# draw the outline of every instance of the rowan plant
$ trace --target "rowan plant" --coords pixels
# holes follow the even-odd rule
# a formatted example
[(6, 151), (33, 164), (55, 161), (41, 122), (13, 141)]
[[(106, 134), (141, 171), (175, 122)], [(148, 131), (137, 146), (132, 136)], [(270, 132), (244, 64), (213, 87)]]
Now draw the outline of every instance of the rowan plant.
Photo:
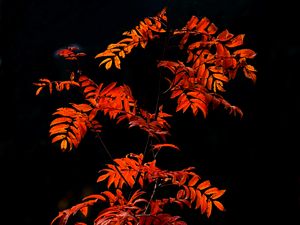
[[(71, 46), (57, 51), (57, 55), (65, 60), (73, 63), (73, 69), (69, 71), (68, 80), (58, 81), (52, 81), (47, 78), (42, 78), (33, 84), (37, 86), (36, 95), (45, 90), (51, 94), (55, 91), (60, 92), (75, 89), (79, 91), (81, 98), (74, 94), (74, 101), (63, 107), (59, 107), (54, 113), (49, 132), (52, 143), (59, 146), (62, 152), (66, 152), (79, 148), (82, 140), (88, 133), (93, 135), (99, 140), (111, 161), (100, 170), (97, 182), (106, 184), (106, 190), (84, 197), (81, 202), (58, 213), (51, 223), (62, 225), (69, 224), (84, 225), (92, 223), (96, 225), (186, 225), (185, 218), (180, 215), (180, 210), (172, 211), (168, 210), (169, 205), (193, 210), (209, 218), (216, 211), (226, 211), (221, 199), (226, 190), (215, 186), (208, 180), (201, 177), (192, 166), (179, 170), (169, 170), (159, 168), (156, 162), (159, 152), (166, 148), (173, 149), (174, 153), (181, 149), (174, 143), (170, 143), (168, 139), (171, 134), (171, 126), (167, 120), (176, 113), (187, 113), (195, 117), (201, 114), (204, 120), (211, 110), (222, 107), (235, 116), (243, 117), (242, 109), (228, 102), (224, 97), (228, 84), (238, 76), (242, 75), (256, 83), (256, 69), (247, 62), (254, 58), (256, 54), (253, 50), (243, 47), (245, 34), (234, 35), (227, 30), (218, 31), (218, 27), (206, 17), (200, 18), (193, 15), (182, 28), (173, 29), (168, 26), (167, 9), (163, 8), (157, 15), (145, 18), (132, 29), (123, 33), (120, 41), (108, 45), (106, 49), (94, 57), (100, 67), (104, 67), (103, 73), (112, 69), (116, 72), (120, 71), (122, 62), (137, 48), (147, 48), (149, 42), (159, 39), (164, 43), (163, 55), (162, 59), (157, 59), (157, 73), (166, 89), (158, 94), (155, 108), (152, 112), (141, 107), (129, 85), (124, 83), (120, 84), (116, 81), (107, 83), (103, 82), (98, 83), (93, 80), (93, 76), (89, 74), (80, 67), (80, 61), (88, 55), (75, 46)], [(106, 117), (117, 124), (127, 124), (128, 128), (137, 127), (148, 137), (146, 147), (138, 153), (127, 153), (123, 158), (113, 158), (112, 154), (105, 145), (101, 137), (105, 129), (101, 121)], [(185, 57), (168, 59), (165, 54), (171, 45), (176, 47), (176, 51)], [(175, 109), (164, 107), (167, 101), (174, 101), (176, 105)], [(145, 157), (146, 153), (151, 155), (150, 160)], [(167, 96), (162, 102), (161, 95)], [(88, 213), (94, 209), (94, 214)]]

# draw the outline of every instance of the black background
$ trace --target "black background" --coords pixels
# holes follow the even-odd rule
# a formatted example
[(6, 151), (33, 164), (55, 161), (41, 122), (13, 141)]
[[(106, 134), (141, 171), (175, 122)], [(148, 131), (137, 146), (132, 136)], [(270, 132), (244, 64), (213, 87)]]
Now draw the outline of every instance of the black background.
[[(218, 187), (228, 189), (223, 199), (226, 209), (225, 213), (215, 212), (209, 221), (200, 216), (199, 223), (212, 224), (268, 224), (280, 222), (284, 224), (299, 224), (300, 178), (299, 171), (298, 122), (299, 106), (297, 81), (299, 74), (298, 64), (300, 51), (297, 18), (297, 7), (287, 0), (279, 3), (255, 0), (230, 1), (214, 0), (190, 1), (101, 1), (97, 0), (83, 1), (39, 1), (35, 0), (21, 1), (1, 1), (1, 53), (1, 123), (2, 132), (0, 145), (1, 169), (2, 204), (1, 220), (7, 220), (9, 224), (49, 224), (58, 211), (77, 203), (85, 195), (98, 190), (96, 183), (97, 171), (110, 161), (97, 141), (89, 136), (82, 142), (79, 149), (68, 153), (60, 153), (57, 147), (51, 145), (48, 136), (48, 125), (51, 120), (51, 114), (58, 107), (65, 105), (71, 100), (69, 96), (64, 94), (51, 97), (45, 94), (36, 97), (32, 83), (45, 76), (53, 80), (67, 79), (63, 64), (55, 56), (55, 51), (71, 44), (79, 45), (91, 57), (104, 50), (107, 44), (120, 40), (122, 32), (130, 29), (145, 17), (154, 15), (164, 6), (168, 6), (168, 15), (171, 26), (180, 28), (193, 14), (199, 17), (206, 16), (221, 29), (228, 28), (233, 34), (246, 33), (245, 44), (257, 52), (257, 56), (252, 63), (258, 71), (256, 85), (241, 77), (228, 95), (229, 101), (241, 107), (245, 117), (241, 120), (229, 115), (221, 109), (211, 112), (206, 120), (200, 117), (192, 118), (191, 114), (178, 114), (170, 121), (173, 127), (171, 140), (179, 145), (182, 149), (181, 153), (164, 152), (158, 164), (164, 168), (179, 169), (193, 165), (202, 176), (209, 179)], [(155, 54), (159, 55), (159, 49), (142, 51), (138, 49), (122, 63), (122, 73), (114, 71), (105, 74), (103, 70), (97, 68), (97, 62), (93, 61), (87, 68), (99, 80), (118, 79), (133, 86), (134, 96), (139, 96), (139, 101), (150, 109), (155, 103), (156, 84), (155, 75)], [(121, 127), (116, 127), (107, 121), (103, 138), (114, 157), (120, 157), (129, 152), (140, 152), (145, 144), (146, 138), (144, 134)], [(186, 214), (189, 224), (197, 224), (197, 214)]]

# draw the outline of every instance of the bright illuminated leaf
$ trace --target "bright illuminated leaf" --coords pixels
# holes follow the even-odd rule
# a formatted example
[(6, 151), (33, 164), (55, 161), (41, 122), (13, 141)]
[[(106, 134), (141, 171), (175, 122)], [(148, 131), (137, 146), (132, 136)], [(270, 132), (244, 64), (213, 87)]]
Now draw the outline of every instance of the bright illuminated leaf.
[(225, 209), (222, 203), (218, 201), (213, 201), (213, 204), (221, 211), (225, 211)]
[(106, 70), (110, 69), (112, 65), (112, 60), (110, 59), (105, 65)]
[(226, 46), (231, 48), (239, 46), (243, 44), (243, 40), (245, 35), (243, 34), (241, 34), (235, 37), (230, 40), (225, 44)]

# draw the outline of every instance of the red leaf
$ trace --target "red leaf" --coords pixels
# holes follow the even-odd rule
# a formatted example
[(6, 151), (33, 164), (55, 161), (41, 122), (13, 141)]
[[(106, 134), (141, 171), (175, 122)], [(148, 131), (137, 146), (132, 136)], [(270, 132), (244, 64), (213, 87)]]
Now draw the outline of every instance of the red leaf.
[(252, 80), (255, 84), (256, 81), (256, 74), (253, 72), (246, 69), (248, 68), (243, 68), (244, 75), (248, 78)]
[(183, 91), (179, 89), (172, 91), (172, 93), (170, 97), (171, 99), (175, 98), (183, 93)]
[(236, 50), (233, 54), (233, 55), (237, 55), (242, 58), (253, 58), (257, 55), (256, 54), (253, 50), (249, 49), (239, 49), (241, 50)]
[(196, 16), (192, 16), (190, 20), (188, 21), (186, 26), (187, 28), (187, 30), (191, 30), (196, 27), (197, 24), (199, 20)]
[(93, 109), (90, 105), (86, 104), (73, 104), (71, 103), (72, 106), (79, 111), (86, 112), (91, 111)]
[(217, 36), (217, 40), (218, 39), (221, 41), (229, 41), (227, 40), (231, 39), (234, 35), (230, 33), (229, 32), (227, 29), (223, 31)]
[(108, 85), (100, 92), (100, 96), (103, 96), (109, 93), (109, 91), (110, 91), (116, 86), (117, 82), (113, 82)]
[(88, 207), (82, 207), (80, 210), (82, 214), (86, 217), (88, 213)]
[(101, 196), (103, 195), (96, 194), (92, 194), (92, 195), (87, 196), (83, 198), (84, 202), (85, 200), (94, 199), (95, 199), (103, 201), (106, 201), (105, 197)]
[(203, 17), (198, 24), (196, 28), (197, 31), (202, 32), (203, 32), (205, 28), (209, 25), (210, 21), (208, 18), (204, 17)]
[(107, 173), (105, 174), (104, 174), (98, 177), (97, 182), (100, 182), (104, 180), (110, 176), (110, 175), (111, 174)]
[(239, 46), (243, 44), (243, 40), (245, 35), (243, 34), (241, 34), (235, 37), (230, 40), (225, 44), (226, 46), (231, 48)]
[(179, 46), (180, 49), (182, 50), (187, 41), (189, 37), (189, 33), (185, 33), (185, 34), (181, 40)]
[(216, 33), (217, 29), (218, 29), (214, 23), (211, 23), (207, 29), (208, 33), (212, 35)]

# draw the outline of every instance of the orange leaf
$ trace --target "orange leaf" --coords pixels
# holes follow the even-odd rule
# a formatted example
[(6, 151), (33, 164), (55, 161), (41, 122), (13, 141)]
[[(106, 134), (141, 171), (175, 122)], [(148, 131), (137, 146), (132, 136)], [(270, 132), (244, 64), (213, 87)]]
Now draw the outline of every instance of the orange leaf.
[(202, 194), (201, 193), (197, 188), (196, 191), (196, 204), (195, 209), (198, 209), (200, 207), (201, 203)]
[(208, 187), (212, 185), (211, 184), (209, 180), (207, 180), (201, 183), (197, 186), (197, 189), (203, 190)]
[[(92, 86), (88, 86), (85, 88), (84, 89), (83, 93), (85, 94), (89, 92), (94, 92), (96, 89), (96, 87)], [(93, 94), (94, 96), (94, 93)]]
[(204, 17), (203, 17), (198, 24), (196, 28), (197, 31), (202, 32), (203, 32), (205, 28), (209, 25), (210, 21), (208, 18)]
[(203, 64), (199, 66), (197, 73), (197, 78), (201, 80), (201, 79), (206, 80), (207, 76), (208, 78), (209, 72), (205, 67), (205, 64)]
[(177, 198), (178, 199), (182, 199), (185, 195), (185, 191), (182, 189), (180, 189), (177, 193), (176, 199)]
[(194, 56), (192, 52), (193, 51), (190, 51), (186, 62), (189, 63), (191, 60), (192, 62), (192, 60)]
[(202, 195), (200, 201), (200, 209), (202, 214), (206, 211), (207, 207), (207, 199), (206, 195)]
[(115, 202), (116, 196), (114, 195), (109, 191), (103, 191), (105, 192), (101, 192), (106, 196), (107, 196), (109, 200), (113, 202), (114, 200)]
[(216, 33), (217, 29), (218, 29), (214, 23), (211, 23), (207, 29), (208, 33), (212, 35)]
[(225, 92), (225, 88), (224, 90), (222, 81), (218, 80), (216, 81), (215, 81), (214, 85), (214, 89), (216, 89), (215, 92), (216, 90), (220, 91)]
[[(107, 57), (113, 56), (114, 58), (115, 54), (116, 53), (111, 52), (113, 51), (107, 50), (103, 52), (96, 55), (95, 58), (104, 57), (106, 56)], [(105, 61), (104, 59), (100, 65), (103, 63), (107, 62), (108, 60), (105, 59)]]
[(100, 96), (103, 96), (107, 94), (116, 86), (117, 82), (113, 82), (109, 84), (100, 92)]
[(63, 150), (63, 151), (67, 149), (67, 140), (65, 139), (63, 140), (62, 140), (61, 144), (60, 148), (61, 146), (61, 150)]
[(120, 57), (116, 56), (114, 57), (114, 61), (116, 68), (121, 69), (120, 64), (121, 63), (119, 58)]
[(110, 69), (112, 65), (112, 60), (111, 60), (107, 62), (105, 66), (106, 70)]
[(100, 182), (104, 180), (111, 175), (109, 174), (111, 173), (107, 173), (105, 174), (104, 174), (98, 177), (97, 182)]
[(189, 45), (188, 48), (190, 50), (192, 50), (196, 48), (199, 48), (202, 42), (200, 41), (196, 42), (195, 42)]
[(249, 71), (256, 72), (256, 69), (251, 65), (246, 65), (245, 68)]
[(249, 49), (241, 49), (239, 50), (235, 50), (237, 51), (233, 52), (233, 55), (237, 55), (241, 57), (242, 58), (253, 58), (257, 55), (256, 54), (253, 50)]
[(173, 91), (172, 92), (172, 93), (170, 97), (172, 99), (182, 94), (184, 92), (182, 90), (178, 89)]
[(191, 194), (188, 186), (184, 185), (183, 186), (185, 193), (185, 199), (189, 199), (190, 198), (190, 194)]
[(62, 133), (67, 132), (65, 131), (69, 128), (69, 124), (60, 124), (56, 125), (50, 128), (49, 132), (50, 134), (51, 135), (59, 133)]
[(75, 55), (81, 57), (83, 56), (86, 56), (86, 54), (82, 52), (78, 53)]
[(189, 187), (190, 192), (191, 194), (190, 195), (191, 203), (195, 201), (194, 200), (196, 199), (196, 192), (194, 188), (193, 187)]
[(66, 138), (66, 135), (64, 134), (59, 135), (55, 136), (52, 140), (52, 143), (56, 143), (55, 142), (60, 140)]
[(218, 57), (220, 57), (224, 56), (224, 47), (221, 43), (217, 43), (216, 46), (216, 52)]
[(206, 118), (208, 110), (207, 105), (204, 101), (203, 103), (203, 100), (197, 99), (191, 99), (192, 104), (197, 107), (202, 111), (204, 118)]
[(191, 105), (192, 111), (194, 116), (196, 116), (198, 112), (198, 108), (197, 105), (196, 105), (192, 103)]
[(73, 104), (71, 103), (72, 106), (79, 111), (86, 112), (91, 111), (93, 109), (90, 105), (86, 104)]
[(208, 69), (213, 72), (216, 73), (223, 73), (223, 67), (219, 66), (210, 66)]
[(212, 87), (213, 82), (213, 78), (214, 77), (210, 76), (207, 81), (207, 88), (210, 90), (212, 90), (213, 86)]
[(93, 120), (96, 116), (99, 110), (100, 109), (95, 108), (90, 112), (89, 116), (89, 120)]
[(184, 176), (180, 179), (179, 186), (181, 186), (186, 182), (187, 176)]
[(189, 181), (188, 186), (193, 186), (199, 181), (200, 177), (198, 175), (194, 175), (196, 176), (192, 176), (194, 177)]
[(110, 187), (115, 180), (115, 175), (111, 175), (113, 176), (109, 176), (108, 183), (107, 184), (107, 188), (111, 188)]
[(169, 144), (165, 143), (167, 144), (154, 144), (153, 146), (153, 150), (158, 150), (158, 151), (163, 147), (167, 147), (172, 148), (176, 150), (180, 150), (179, 147), (173, 144)]
[(71, 143), (77, 148), (79, 144), (80, 140), (81, 139), (77, 139), (77, 138), (73, 133), (69, 131), (67, 134), (68, 134), (68, 139), (69, 137), (71, 141), (69, 142)]
[(52, 114), (53, 115), (57, 115), (68, 116), (72, 117), (72, 116), (76, 115), (77, 112), (75, 112), (77, 111), (71, 108), (58, 108), (57, 111)]
[(91, 199), (95, 199), (103, 201), (106, 201), (105, 197), (101, 195), (97, 194), (93, 194), (88, 196), (87, 196), (83, 198), (83, 201)]
[(181, 110), (183, 110), (184, 113), (190, 105), (191, 104), (190, 101), (186, 100), (188, 101), (184, 101), (183, 103), (183, 101), (179, 104), (178, 105), (176, 109), (176, 113), (177, 112)]
[(199, 20), (196, 16), (192, 16), (190, 20), (187, 22), (187, 27), (186, 25), (187, 29), (187, 30), (191, 30), (196, 27), (197, 24)]
[(211, 196), (211, 199), (216, 199), (220, 197), (224, 194), (226, 190), (219, 190)]
[(213, 201), (214, 205), (221, 211), (225, 211), (225, 209), (222, 203), (218, 201)]
[(38, 88), (35, 94), (38, 95), (39, 95), (39, 94), (43, 88), (43, 86), (42, 86)]
[(81, 213), (86, 217), (88, 213), (88, 207), (87, 206), (85, 207), (80, 208)]
[(72, 121), (72, 119), (68, 117), (59, 117), (55, 119), (50, 123), (50, 127), (51, 126), (61, 123), (71, 123)]
[(228, 82), (229, 80), (227, 77), (222, 74), (216, 73), (215, 74), (214, 72), (213, 77), (224, 82)]
[(244, 75), (248, 78), (251, 79), (255, 84), (256, 80), (256, 74), (254, 72), (250, 71), (245, 68), (243, 68)]
[(185, 33), (185, 34), (181, 40), (179, 46), (180, 49), (182, 50), (187, 41), (189, 37), (189, 33)]
[(243, 34), (241, 34), (235, 37), (230, 40), (225, 44), (226, 46), (231, 48), (239, 46), (243, 44), (243, 40), (245, 35)]
[(210, 217), (212, 210), (212, 203), (210, 199), (209, 201), (208, 199), (207, 204), (206, 214), (208, 218)]
[(107, 58), (102, 61), (101, 62), (99, 65), (100, 67), (103, 63), (104, 64), (111, 61), (113, 60), (111, 58)]
[(125, 58), (125, 52), (123, 50), (119, 52), (119, 56), (123, 58)]
[(229, 41), (227, 40), (231, 39), (234, 35), (230, 33), (229, 32), (227, 29), (223, 31), (217, 36), (217, 40), (218, 39), (221, 41)]
[(208, 189), (203, 193), (208, 195), (209, 194), (214, 194), (218, 192), (218, 188), (214, 187)]

